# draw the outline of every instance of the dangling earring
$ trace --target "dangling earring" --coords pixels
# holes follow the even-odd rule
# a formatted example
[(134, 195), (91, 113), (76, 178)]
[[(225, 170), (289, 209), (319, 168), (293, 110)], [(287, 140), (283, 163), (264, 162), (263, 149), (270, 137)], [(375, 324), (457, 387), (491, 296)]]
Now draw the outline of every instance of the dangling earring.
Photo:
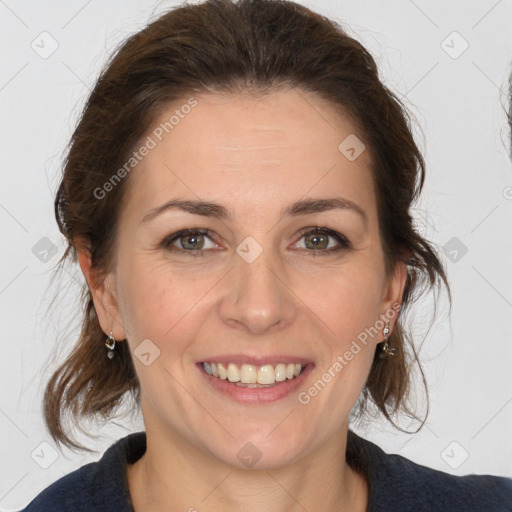
[(383, 334), (385, 337), (384, 344), (382, 348), (382, 352), (379, 354), (379, 358), (391, 357), (395, 355), (396, 355), (396, 348), (392, 348), (390, 347), (388, 342), (389, 338), (388, 335), (390, 330), (389, 327), (389, 322), (387, 321), (385, 326), (383, 330)]
[(110, 360), (111, 359), (115, 356), (114, 350), (116, 342), (116, 341), (113, 336), (111, 330), (111, 332), (106, 341), (105, 342), (106, 347), (108, 348), (107, 356)]

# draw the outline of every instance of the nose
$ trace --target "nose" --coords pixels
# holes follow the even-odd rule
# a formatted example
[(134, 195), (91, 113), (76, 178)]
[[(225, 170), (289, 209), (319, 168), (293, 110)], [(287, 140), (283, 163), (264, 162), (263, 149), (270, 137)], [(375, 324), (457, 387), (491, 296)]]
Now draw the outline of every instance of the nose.
[(243, 329), (252, 334), (266, 334), (283, 328), (291, 323), (295, 317), (296, 307), (293, 300), (294, 294), (287, 284), (284, 267), (274, 258), (271, 250), (264, 250), (256, 260), (249, 263), (235, 253), (234, 258), (234, 267), (228, 275), (226, 285), (230, 289), (221, 302), (220, 312), (223, 322), (232, 327)]

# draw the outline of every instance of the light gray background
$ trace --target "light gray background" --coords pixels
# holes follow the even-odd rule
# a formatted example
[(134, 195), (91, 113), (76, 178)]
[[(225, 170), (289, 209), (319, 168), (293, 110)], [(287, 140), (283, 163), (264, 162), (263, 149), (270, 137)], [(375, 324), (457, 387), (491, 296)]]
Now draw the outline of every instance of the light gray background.
[[(455, 1), (387, 0), (304, 1), (308, 6), (342, 22), (376, 56), (384, 81), (404, 100), (418, 121), (418, 142), (426, 155), (428, 178), (423, 196), (414, 213), (422, 233), (440, 248), (453, 290), (454, 308), (449, 318), (444, 297), (439, 304), (439, 314), (430, 329), (432, 300), (418, 304), (414, 321), (416, 338), (424, 343), (422, 352), (431, 398), (431, 410), (427, 424), (417, 435), (402, 434), (383, 422), (373, 421), (358, 429), (389, 452), (397, 452), (415, 461), (453, 474), (488, 473), (512, 476), (512, 343), (512, 174), (508, 148), (509, 134), (504, 110), (512, 51), (512, 2), (508, 0)], [(52, 204), (62, 155), (87, 94), (108, 54), (123, 38), (144, 26), (151, 15), (160, 12), (176, 2), (52, 0), (48, 2), (0, 0), (0, 184), (1, 259), (0, 274), (1, 378), (0, 411), (0, 510), (19, 510), (50, 483), (89, 461), (96, 460), (114, 440), (143, 427), (140, 419), (119, 421), (96, 430), (104, 436), (97, 442), (78, 437), (99, 451), (92, 455), (57, 452), (42, 423), (41, 400), (44, 385), (58, 359), (52, 356), (58, 334), (79, 317), (73, 304), (75, 270), (65, 275), (63, 282), (72, 284), (51, 315), (46, 311), (52, 299), (51, 271), (64, 247), (53, 218)], [(59, 46), (47, 59), (39, 55), (50, 50), (53, 39)]]

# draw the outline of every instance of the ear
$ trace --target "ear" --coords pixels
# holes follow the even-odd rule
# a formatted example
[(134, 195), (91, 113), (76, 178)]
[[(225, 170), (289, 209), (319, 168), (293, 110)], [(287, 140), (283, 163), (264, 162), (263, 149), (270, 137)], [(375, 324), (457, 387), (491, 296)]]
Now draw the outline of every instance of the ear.
[(390, 333), (393, 331), (395, 323), (399, 315), (399, 305), (401, 306), (403, 298), (403, 294), (408, 273), (407, 272), (408, 266), (402, 261), (400, 261), (396, 264), (394, 272), (388, 281), (387, 286), (384, 292), (384, 298), (382, 304), (382, 309), (381, 313), (389, 322)]
[(75, 246), (77, 253), (80, 266), (92, 295), (95, 308), (101, 328), (108, 337), (112, 330), (112, 334), (116, 341), (120, 341), (126, 339), (126, 333), (121, 320), (122, 318), (118, 305), (118, 301), (115, 292), (115, 275), (109, 274), (99, 282), (92, 266), (92, 254), (90, 245), (86, 239), (81, 237), (75, 241)]

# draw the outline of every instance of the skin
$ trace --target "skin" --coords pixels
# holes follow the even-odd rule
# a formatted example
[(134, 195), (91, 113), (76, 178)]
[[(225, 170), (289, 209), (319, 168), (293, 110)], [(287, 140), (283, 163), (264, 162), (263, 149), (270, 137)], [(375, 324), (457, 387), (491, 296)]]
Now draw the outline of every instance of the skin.
[[(79, 247), (79, 261), (94, 296), (96, 310), (104, 332), (128, 343), (132, 352), (146, 338), (159, 348), (161, 354), (148, 366), (133, 358), (142, 389), (141, 403), (147, 436), (147, 452), (126, 471), (135, 510), (209, 510), (280, 511), (319, 510), (366, 511), (368, 490), (365, 478), (352, 470), (345, 461), (348, 418), (368, 376), (377, 343), (385, 338), (381, 331), (306, 405), (299, 404), (296, 392), (274, 403), (241, 404), (209, 387), (195, 364), (220, 354), (292, 354), (314, 362), (315, 367), (298, 391), (307, 390), (350, 346), (353, 340), (402, 298), (407, 269), (401, 263), (390, 278), (386, 278), (368, 149), (351, 162), (337, 148), (350, 133), (364, 139), (349, 119), (336, 113), (331, 105), (312, 93), (284, 88), (264, 96), (208, 94), (197, 96), (198, 104), (132, 171), (119, 220), (114, 269), (101, 283), (94, 283), (88, 252)], [(140, 222), (148, 212), (174, 198), (209, 200), (233, 210), (233, 220), (222, 220), (171, 209), (147, 222)], [(348, 208), (280, 218), (281, 209), (300, 199), (341, 197), (354, 201), (365, 211), (368, 220)], [(177, 252), (161, 246), (162, 239), (184, 228), (210, 229), (214, 236), (201, 238), (202, 254), (194, 257), (184, 249), (189, 237), (172, 243)], [(321, 250), (300, 233), (303, 228), (315, 229), (316, 225), (334, 230), (349, 239), (350, 249), (344, 248), (332, 237), (322, 238)], [(238, 245), (249, 235), (264, 249), (256, 260), (249, 264), (235, 252)], [(263, 457), (249, 471), (236, 456), (247, 441), (255, 445)], [(169, 105), (154, 126), (168, 119), (186, 100)]]

